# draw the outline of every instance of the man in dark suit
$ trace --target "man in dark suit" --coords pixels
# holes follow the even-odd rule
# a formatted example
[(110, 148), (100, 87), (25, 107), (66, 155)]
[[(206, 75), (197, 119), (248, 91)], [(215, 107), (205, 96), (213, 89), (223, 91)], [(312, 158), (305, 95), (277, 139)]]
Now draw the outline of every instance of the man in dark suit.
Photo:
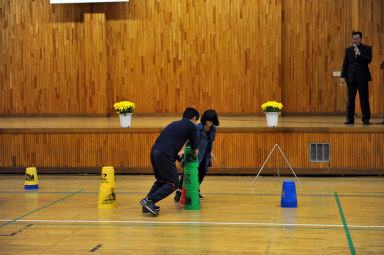
[(354, 44), (353, 46), (347, 48), (345, 54), (342, 69), (340, 83), (347, 82), (348, 99), (347, 114), (347, 120), (344, 124), (354, 124), (355, 104), (357, 89), (359, 92), (362, 114), (362, 120), (364, 125), (368, 125), (370, 118), (369, 93), (368, 88), (368, 82), (372, 80), (368, 65), (372, 59), (371, 47), (361, 43), (362, 37), (362, 32), (352, 32), (352, 37)]

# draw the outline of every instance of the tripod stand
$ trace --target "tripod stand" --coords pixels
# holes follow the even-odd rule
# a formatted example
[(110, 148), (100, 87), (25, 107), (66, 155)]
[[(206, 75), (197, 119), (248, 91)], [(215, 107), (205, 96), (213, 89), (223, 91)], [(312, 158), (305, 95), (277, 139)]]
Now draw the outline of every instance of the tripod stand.
[[(287, 159), (283, 152), (278, 144), (275, 144), (275, 145), (269, 154), (260, 170), (259, 171), (257, 175), (254, 179), (251, 185), (254, 185), (255, 182), (262, 171), (265, 165), (268, 161), (273, 152), (276, 148), (278, 148), (284, 158), (290, 169), (301, 186), (302, 186), (302, 184), (296, 175)], [(277, 172), (279, 180), (280, 180), (279, 166), (278, 161), (278, 156), (277, 159)]]

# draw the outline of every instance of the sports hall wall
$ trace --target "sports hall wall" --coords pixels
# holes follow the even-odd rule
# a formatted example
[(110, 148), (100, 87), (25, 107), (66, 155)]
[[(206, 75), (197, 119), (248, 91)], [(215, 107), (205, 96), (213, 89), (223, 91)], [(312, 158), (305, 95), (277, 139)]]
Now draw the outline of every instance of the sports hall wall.
[(285, 104), (284, 113), (309, 113), (332, 114), (345, 112), (346, 88), (338, 86), (338, 78), (332, 77), (332, 71), (340, 71), (345, 47), (351, 45), (351, 30), (363, 31), (363, 42), (372, 46), (373, 60), (370, 66), (373, 77), (370, 89), (371, 110), (373, 116), (383, 117), (384, 111), (384, 76), (380, 66), (384, 58), (384, 0), (184, 0), (132, 0), (126, 3), (49, 5), (49, 0), (0, 0), (1, 25), (0, 42), (1, 49), (0, 66), (0, 115), (20, 115), (26, 116), (41, 115), (103, 115), (114, 114), (113, 103), (119, 100), (129, 100), (136, 103), (135, 113), (181, 113), (186, 106), (194, 106), (201, 110), (214, 107), (218, 113), (261, 113), (260, 104), (273, 98)]

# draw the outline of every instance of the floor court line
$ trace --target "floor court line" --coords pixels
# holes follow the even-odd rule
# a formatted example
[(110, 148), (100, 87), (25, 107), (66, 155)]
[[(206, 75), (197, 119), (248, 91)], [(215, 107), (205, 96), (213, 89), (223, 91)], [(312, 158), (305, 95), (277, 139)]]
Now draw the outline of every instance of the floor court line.
[(341, 219), (342, 219), (343, 224), (346, 235), (350, 249), (352, 255), (354, 255), (356, 254), (352, 239), (350, 235), (347, 223), (344, 215), (340, 201), (338, 197), (338, 196), (337, 192), (334, 192), (335, 197), (338, 207)]
[[(228, 196), (281, 196), (281, 193), (203, 193), (207, 195)], [(371, 193), (363, 193), (357, 192), (353, 194), (351, 191), (346, 194), (338, 194), (339, 197), (355, 197), (378, 198), (383, 198), (384, 196), (381, 192)], [(333, 192), (328, 193), (320, 194), (302, 193), (298, 193), (298, 196), (309, 197), (335, 197)], [(58, 192), (52, 191), (40, 191), (36, 192), (30, 192), (29, 194), (72, 194), (74, 191), (67, 191), (69, 192), (63, 191)], [(116, 194), (132, 194), (136, 195), (147, 194), (147, 192), (138, 192), (120, 191), (116, 191)], [(26, 191), (0, 191), (0, 194), (28, 194)], [(81, 192), (82, 195), (91, 194), (97, 194), (100, 192), (97, 190), (93, 191), (85, 191)]]
[[(178, 221), (114, 221), (80, 220), (46, 220), (42, 219), (32, 220), (16, 220), (0, 219), (0, 222), (7, 222), (11, 221), (18, 222), (31, 222), (54, 223), (115, 223), (138, 224), (173, 224), (178, 225), (182, 224), (187, 225), (247, 225), (270, 226), (288, 226), (311, 227), (331, 227), (344, 228), (344, 224), (327, 225), (329, 224), (302, 224), (270, 223), (248, 222), (192, 222), (184, 221), (186, 222)], [(383, 226), (377, 225), (379, 226), (371, 225), (348, 225), (349, 228), (380, 228), (384, 229), (384, 224)]]
[(79, 193), (83, 191), (83, 189), (80, 189), (80, 190), (71, 194), (67, 196), (50, 203), (46, 205), (28, 213), (15, 219), (10, 220), (5, 223), (1, 224), (0, 227), (0, 228), (12, 223), (18, 221), (23, 218), (32, 214), (48, 207), (62, 201)]

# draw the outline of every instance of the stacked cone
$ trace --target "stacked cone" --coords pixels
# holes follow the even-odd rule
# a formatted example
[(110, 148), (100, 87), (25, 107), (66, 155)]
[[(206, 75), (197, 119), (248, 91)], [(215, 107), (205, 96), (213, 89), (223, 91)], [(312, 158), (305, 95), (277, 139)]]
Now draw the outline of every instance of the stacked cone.
[(25, 184), (24, 188), (29, 190), (30, 189), (38, 189), (38, 179), (36, 167), (28, 167), (27, 169), (26, 167), (25, 180)]
[(183, 185), (182, 187), (182, 192), (180, 202), (180, 204), (185, 205), (186, 190)]
[(111, 166), (106, 166), (102, 168), (101, 177), (101, 182), (100, 186), (98, 204), (98, 208), (108, 209), (109, 208), (113, 208), (117, 205), (116, 200), (115, 190), (116, 184), (114, 170), (115, 169)]
[(184, 174), (183, 185), (186, 189), (185, 202), (185, 210), (200, 210), (199, 188), (198, 175), (198, 160), (194, 153), (189, 146), (186, 146), (184, 154), (184, 163), (185, 161)]

